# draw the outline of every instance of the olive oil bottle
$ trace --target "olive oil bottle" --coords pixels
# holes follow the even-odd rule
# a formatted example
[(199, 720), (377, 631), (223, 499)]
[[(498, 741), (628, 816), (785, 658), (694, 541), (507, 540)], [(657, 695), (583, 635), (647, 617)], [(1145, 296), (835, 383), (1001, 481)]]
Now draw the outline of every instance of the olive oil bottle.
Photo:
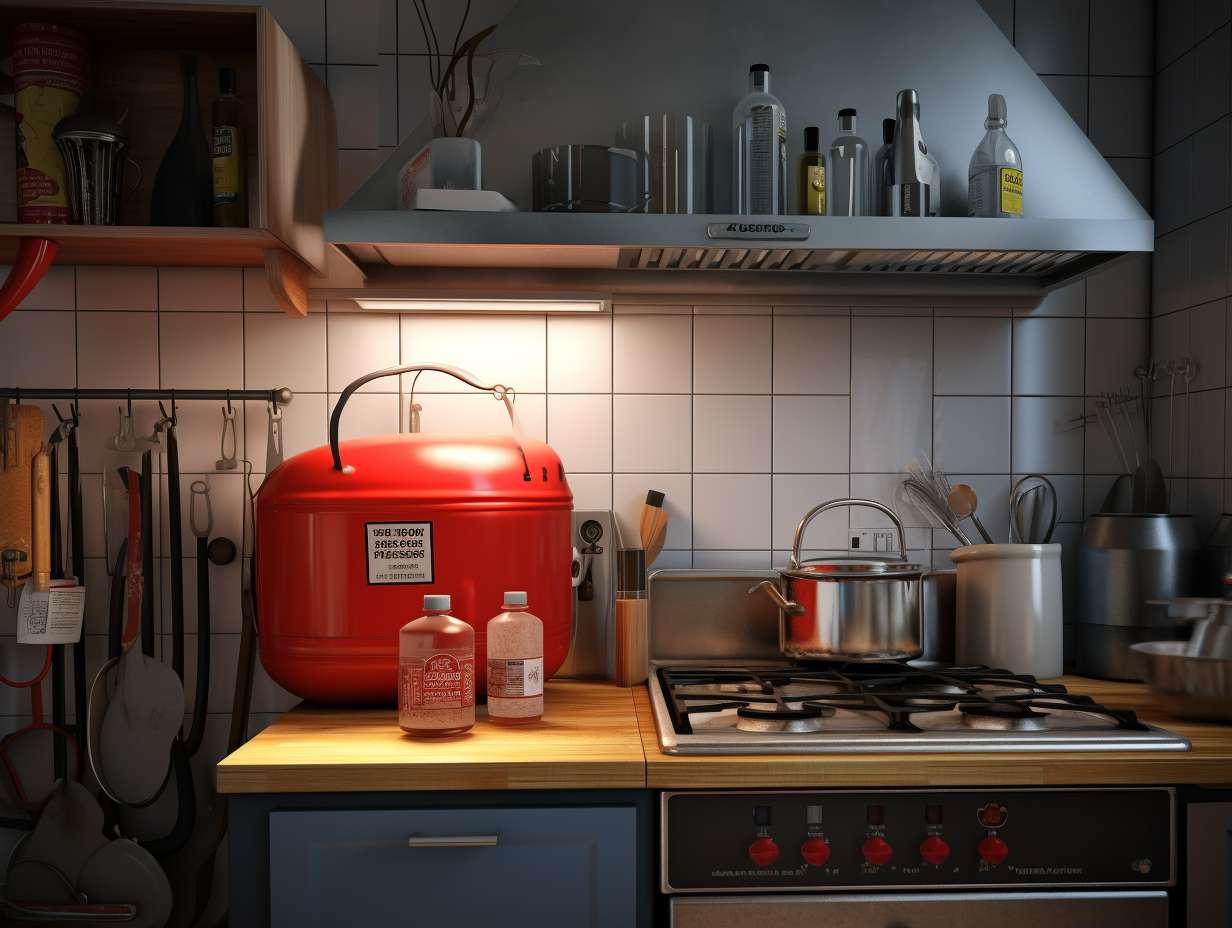
[(243, 107), (236, 95), (236, 74), (232, 68), (221, 68), (219, 72), (220, 96), (214, 100), (212, 110), (212, 144), (211, 148), (213, 183), (213, 225), (227, 227), (243, 227), (247, 225), (246, 204), (246, 151), (243, 133)]
[(820, 150), (820, 128), (815, 126), (805, 128), (805, 149), (800, 159), (799, 200), (799, 212), (803, 215), (827, 215), (827, 184), (825, 155)]

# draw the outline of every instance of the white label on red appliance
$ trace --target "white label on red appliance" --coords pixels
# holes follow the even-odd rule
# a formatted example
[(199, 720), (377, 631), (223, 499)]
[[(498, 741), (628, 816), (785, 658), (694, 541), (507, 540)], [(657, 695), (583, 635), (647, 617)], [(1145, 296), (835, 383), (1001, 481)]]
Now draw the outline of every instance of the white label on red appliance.
[(376, 522), (365, 524), (366, 536), (367, 580), (370, 585), (387, 584), (430, 584), (434, 582), (432, 532), (432, 522)]

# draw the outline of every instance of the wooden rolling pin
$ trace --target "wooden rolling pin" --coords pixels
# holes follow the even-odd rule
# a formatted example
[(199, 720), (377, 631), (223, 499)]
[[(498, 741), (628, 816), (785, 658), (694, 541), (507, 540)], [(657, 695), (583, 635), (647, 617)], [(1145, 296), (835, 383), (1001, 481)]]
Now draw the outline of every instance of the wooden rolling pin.
[(646, 552), (642, 549), (620, 549), (617, 553), (617, 584), (615, 606), (615, 678), (619, 685), (629, 687), (639, 685), (648, 678), (648, 602), (646, 596)]

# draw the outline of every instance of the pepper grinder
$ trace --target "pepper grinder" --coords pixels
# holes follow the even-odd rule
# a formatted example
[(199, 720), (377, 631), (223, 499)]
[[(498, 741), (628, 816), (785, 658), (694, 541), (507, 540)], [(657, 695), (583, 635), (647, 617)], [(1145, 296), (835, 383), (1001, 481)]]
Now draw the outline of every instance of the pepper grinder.
[(619, 686), (632, 687), (645, 682), (648, 676), (648, 603), (646, 589), (646, 566), (645, 551), (639, 547), (617, 550), (617, 582), (615, 606), (615, 678)]

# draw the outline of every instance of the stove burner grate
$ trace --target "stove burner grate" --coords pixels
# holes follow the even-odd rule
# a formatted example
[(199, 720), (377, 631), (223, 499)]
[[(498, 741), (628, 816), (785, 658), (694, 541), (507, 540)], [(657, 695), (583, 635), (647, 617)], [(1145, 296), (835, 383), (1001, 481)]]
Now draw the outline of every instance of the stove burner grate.
[[(881, 716), (888, 731), (922, 732), (912, 719), (922, 714), (959, 711), (963, 725), (975, 729), (1003, 731), (1047, 731), (1050, 712), (1082, 713), (1104, 721), (1109, 727), (1138, 731), (1147, 730), (1132, 710), (1107, 708), (1087, 696), (1069, 693), (1063, 685), (1039, 683), (1034, 677), (982, 666), (958, 666), (932, 670), (891, 663), (858, 663), (759, 669), (733, 668), (659, 667), (657, 673), (676, 734), (693, 734), (689, 715), (736, 710), (738, 728), (746, 731), (819, 732), (838, 710)], [(781, 691), (790, 685), (789, 696)]]

